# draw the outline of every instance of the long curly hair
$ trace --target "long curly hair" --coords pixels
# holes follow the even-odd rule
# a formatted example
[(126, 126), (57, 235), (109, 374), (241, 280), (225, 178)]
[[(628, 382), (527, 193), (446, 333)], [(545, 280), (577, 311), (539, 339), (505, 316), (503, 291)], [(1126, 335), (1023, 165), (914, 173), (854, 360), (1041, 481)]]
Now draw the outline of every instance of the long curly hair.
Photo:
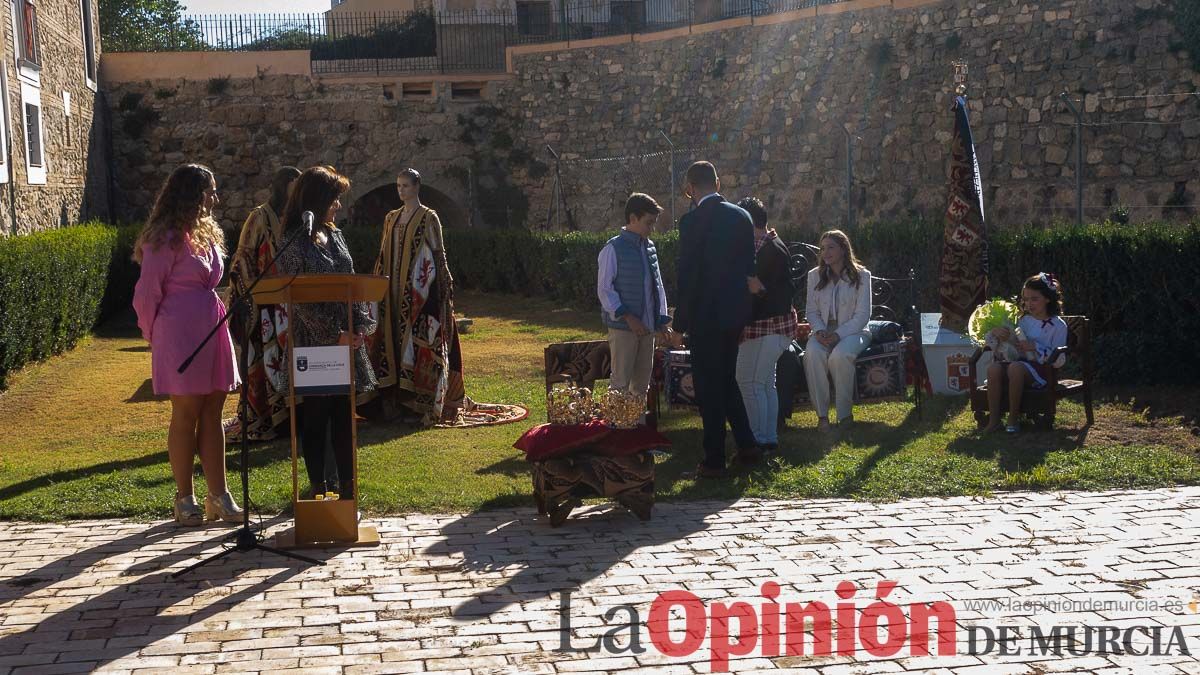
[[(818, 241), (818, 245), (823, 245), (824, 240), (832, 239), (842, 248), (844, 255), (843, 269), (844, 273), (853, 286), (857, 287), (860, 282), (860, 272), (864, 267), (857, 258), (847, 235), (839, 230), (832, 230), (822, 233)], [(833, 274), (822, 256), (818, 256), (819, 281), (815, 289), (820, 290), (834, 281)]]
[(304, 171), (291, 187), (286, 205), (281, 216), (281, 225), (284, 233), (303, 226), (302, 213), (309, 210), (314, 214), (316, 223), (321, 223), (335, 200), (350, 189), (350, 180), (329, 166), (314, 166)]
[(197, 252), (204, 251), (215, 245), (219, 255), (225, 255), (225, 234), (204, 204), (205, 194), (215, 183), (214, 173), (208, 168), (198, 164), (184, 164), (174, 169), (159, 191), (150, 215), (138, 237), (134, 249), (134, 259), (140, 263), (143, 256), (143, 247), (148, 244), (153, 250), (157, 250), (165, 243), (175, 249), (185, 241)]

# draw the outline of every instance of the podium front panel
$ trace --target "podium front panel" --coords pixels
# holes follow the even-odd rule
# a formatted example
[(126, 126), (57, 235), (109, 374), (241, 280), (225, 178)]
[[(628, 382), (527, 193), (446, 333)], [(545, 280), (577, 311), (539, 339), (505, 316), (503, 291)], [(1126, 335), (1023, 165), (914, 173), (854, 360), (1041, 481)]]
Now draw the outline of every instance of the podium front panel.
[(292, 375), (294, 383), (294, 393), (299, 396), (326, 395), (346, 395), (350, 393), (351, 383), (352, 353), (348, 345), (292, 347)]
[(357, 500), (348, 499), (321, 501), (301, 500), (294, 501), (295, 519), (295, 543), (304, 545), (355, 542), (358, 538)]

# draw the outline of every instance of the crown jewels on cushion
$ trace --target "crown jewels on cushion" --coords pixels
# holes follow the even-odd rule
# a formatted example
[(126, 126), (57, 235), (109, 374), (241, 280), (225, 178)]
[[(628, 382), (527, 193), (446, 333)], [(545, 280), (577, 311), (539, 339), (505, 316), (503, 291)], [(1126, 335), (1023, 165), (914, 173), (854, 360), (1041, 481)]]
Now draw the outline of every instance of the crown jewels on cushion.
[(555, 385), (547, 395), (547, 408), (549, 423), (559, 425), (570, 425), (583, 424), (595, 418), (596, 405), (590, 389), (576, 386), (569, 380), (564, 384)]
[(621, 390), (608, 390), (604, 395), (600, 403), (600, 415), (603, 420), (612, 426), (619, 429), (632, 429), (638, 427), (645, 410), (646, 396)]

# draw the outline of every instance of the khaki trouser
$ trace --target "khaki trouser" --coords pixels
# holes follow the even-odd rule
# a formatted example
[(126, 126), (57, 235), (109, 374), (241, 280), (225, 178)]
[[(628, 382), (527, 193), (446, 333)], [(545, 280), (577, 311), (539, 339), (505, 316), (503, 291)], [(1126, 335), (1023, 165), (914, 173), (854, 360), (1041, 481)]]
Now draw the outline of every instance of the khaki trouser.
[(653, 372), (654, 360), (654, 333), (640, 337), (636, 336), (633, 331), (609, 328), (608, 341), (610, 346), (611, 366), (610, 389), (618, 389), (643, 394), (647, 392)]

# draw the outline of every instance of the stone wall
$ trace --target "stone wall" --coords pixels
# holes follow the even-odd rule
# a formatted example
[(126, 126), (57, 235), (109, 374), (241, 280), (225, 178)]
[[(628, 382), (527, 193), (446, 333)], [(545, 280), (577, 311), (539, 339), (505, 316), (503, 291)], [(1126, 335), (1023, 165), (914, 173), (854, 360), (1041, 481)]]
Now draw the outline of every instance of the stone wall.
[[(113, 87), (113, 100), (124, 101), (115, 108), (114, 155), (118, 161), (114, 179), (120, 193), (118, 216), (129, 221), (144, 218), (162, 181), (174, 166), (189, 161), (203, 162), (216, 172), (221, 202), (216, 214), (224, 226), (239, 225), (251, 208), (267, 199), (271, 173), (279, 166), (331, 165), (352, 179), (351, 193), (342, 202), (348, 207), (379, 188), (393, 195), (396, 172), (408, 166), (419, 167), (427, 190), (464, 206), (471, 202), (466, 158), (474, 149), (460, 138), (482, 108), (490, 115), (497, 109), (476, 99), (450, 101), (451, 91), (448, 83), (432, 95), (405, 95), (402, 85), (346, 82), (331, 85), (305, 76), (263, 74), (255, 78), (160, 81)], [(136, 129), (131, 125), (122, 130), (124, 119), (156, 118)], [(511, 180), (534, 184), (523, 171), (515, 171)], [(475, 183), (494, 184), (491, 176), (481, 178)]]
[[(232, 224), (264, 196), (270, 172), (277, 164), (333, 164), (356, 183), (348, 204), (390, 183), (396, 171), (412, 164), (424, 172), (428, 187), (461, 206), (475, 224), (545, 226), (549, 213), (556, 224), (595, 229), (619, 225), (621, 197), (635, 188), (669, 200), (670, 174), (667, 156), (630, 160), (627, 156), (668, 150), (661, 130), (675, 143), (677, 172), (695, 157), (716, 162), (729, 197), (757, 194), (766, 202), (776, 223), (818, 228), (845, 224), (847, 207), (846, 127), (853, 134), (853, 198), (856, 220), (939, 217), (944, 206), (952, 60), (963, 58), (970, 66), (969, 97), (989, 219), (1001, 226), (1074, 217), (1074, 119), (1058, 96), (1066, 90), (1084, 112), (1086, 218), (1096, 220), (1125, 205), (1135, 220), (1187, 215), (1200, 188), (1200, 98), (1185, 96), (1147, 96), (1200, 90), (1200, 80), (1174, 29), (1167, 0), (1078, 0), (939, 2), (861, 0), (838, 14), (759, 17), (658, 35), (510, 49), (511, 75), (481, 83), (438, 81), (427, 95), (421, 83), (395, 79), (353, 80), (274, 75), (198, 81), (111, 82), (112, 102), (140, 97), (137, 104), (118, 108), (114, 143), (122, 217), (141, 217), (169, 168), (187, 159), (212, 164), (223, 181), (224, 222)], [(121, 130), (120, 119), (144, 107), (160, 118), (133, 136)], [(562, 178), (562, 200), (552, 200), (556, 174)], [(550, 144), (563, 160), (556, 170), (545, 145)]]
[[(3, 28), (7, 120), (5, 157), (9, 159), (9, 182), (0, 186), (0, 233), (22, 233), (37, 229), (59, 226), (94, 217), (108, 217), (108, 179), (105, 150), (109, 134), (105, 124), (107, 109), (95, 87), (95, 74), (88, 82), (80, 0), (47, 0), (36, 3), (41, 68), (33, 78), (30, 71), (17, 66), (12, 2), (0, 3), (0, 24)], [(24, 114), (25, 93), (38, 92), (42, 110), (42, 134), (46, 167), (45, 184), (30, 184), (30, 174), (26, 166), (28, 128)], [(90, 0), (96, 60), (100, 58), (97, 0)], [(63, 93), (69, 94), (70, 116)]]
[[(937, 3), (905, 10), (881, 8), (769, 25), (746, 26), (668, 40), (524, 55), (514, 59), (517, 80), (498, 97), (500, 107), (525, 109), (528, 139), (553, 138), (564, 158), (621, 156), (666, 148), (660, 128), (679, 146), (703, 148), (695, 153), (716, 162), (730, 195), (760, 194), (778, 221), (816, 227), (844, 224), (846, 217), (846, 125), (854, 135), (853, 196), (858, 219), (894, 219), (916, 214), (939, 218), (945, 203), (945, 161), (951, 125), (952, 61), (960, 57), (969, 63), (969, 99), (988, 212), (992, 222), (1004, 225), (1075, 217), (1074, 118), (1058, 96), (1065, 91), (1078, 100), (1088, 125), (1084, 132), (1087, 219), (1102, 218), (1117, 205), (1127, 205), (1135, 219), (1158, 219), (1189, 210), (1162, 207), (1190, 205), (1200, 191), (1200, 97), (1115, 98), (1200, 90), (1200, 78), (1185, 53), (1171, 51), (1177, 39), (1163, 2), (989, 0), (969, 3)], [(561, 166), (569, 192), (616, 193), (605, 185), (621, 182), (621, 169), (567, 161)], [(580, 202), (576, 220), (591, 227), (606, 214), (611, 225), (614, 198), (602, 194)], [(613, 163), (640, 172), (633, 161)]]

